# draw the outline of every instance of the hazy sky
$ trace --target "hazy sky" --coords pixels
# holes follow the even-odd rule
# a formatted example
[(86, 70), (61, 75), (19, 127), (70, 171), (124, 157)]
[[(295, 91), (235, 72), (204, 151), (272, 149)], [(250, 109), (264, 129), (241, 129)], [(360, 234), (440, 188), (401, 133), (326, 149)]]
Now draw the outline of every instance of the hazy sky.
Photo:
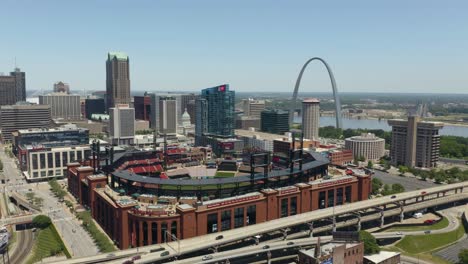
[[(468, 1), (394, 1), (257, 1), (253, 0), (237, 1), (175, 1), (110, 1), (20, 1), (6, 0), (1, 3), (0, 72), (8, 73), (13, 69), (15, 55), (19, 67), (27, 73), (27, 89), (50, 89), (53, 83), (60, 80), (70, 83), (72, 89), (105, 90), (105, 60), (108, 51), (125, 51), (130, 57), (132, 90), (196, 90), (228, 82), (235, 91), (292, 91), (298, 73), (302, 65), (309, 57), (318, 56), (328, 61), (334, 72), (339, 90), (347, 92), (421, 92), (468, 93)], [(317, 61), (307, 71), (303, 79), (302, 91), (331, 91), (326, 70)]]

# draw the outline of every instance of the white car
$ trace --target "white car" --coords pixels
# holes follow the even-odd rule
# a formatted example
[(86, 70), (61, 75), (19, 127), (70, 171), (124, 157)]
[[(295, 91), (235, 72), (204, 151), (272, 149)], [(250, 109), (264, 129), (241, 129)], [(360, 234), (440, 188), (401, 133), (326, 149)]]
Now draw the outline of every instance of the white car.
[(397, 232), (396, 235), (403, 235), (403, 233), (401, 232)]
[(214, 257), (211, 255), (207, 255), (203, 257), (202, 256), (202, 261), (210, 260)]

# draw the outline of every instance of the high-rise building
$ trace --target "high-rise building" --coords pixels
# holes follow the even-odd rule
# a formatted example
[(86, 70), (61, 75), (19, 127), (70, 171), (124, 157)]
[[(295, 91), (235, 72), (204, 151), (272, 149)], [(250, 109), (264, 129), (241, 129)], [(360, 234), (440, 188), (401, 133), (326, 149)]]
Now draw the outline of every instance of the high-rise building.
[(172, 97), (160, 97), (159, 106), (159, 132), (163, 133), (172, 134), (176, 134), (177, 132), (178, 119), (177, 114), (177, 101)]
[(193, 124), (195, 119), (195, 115), (194, 108), (190, 106), (190, 102), (198, 98), (198, 95), (192, 94), (186, 94), (164, 93), (146, 93), (150, 98), (150, 112), (149, 116), (150, 126), (152, 129), (156, 129), (159, 123), (159, 113), (158, 115), (160, 98), (163, 97), (173, 97), (176, 101), (177, 107), (176, 111), (179, 124), (180, 125), (182, 115), (187, 107), (188, 112), (191, 117)]
[(70, 95), (66, 93), (61, 92), (59, 93), (54, 93), (47, 95), (39, 95), (39, 104), (45, 105), (49, 105), (51, 108), (51, 112), (52, 118), (57, 119), (73, 120), (77, 120), (81, 119), (81, 112), (80, 95)]
[(105, 106), (105, 102), (103, 98), (86, 98), (85, 101), (85, 108), (86, 118), (90, 120), (91, 120), (91, 116), (94, 114), (104, 114), (106, 111)]
[(289, 131), (289, 113), (288, 111), (280, 110), (265, 110), (261, 112), (261, 131), (270, 133), (279, 134), (284, 134), (284, 133)]
[(21, 72), (20, 68), (15, 68), (14, 72), (10, 72), (10, 76), (4, 76), (0, 75), (0, 106), (5, 105), (13, 105), (18, 102), (26, 100), (26, 88), (25, 72)]
[(151, 108), (151, 100), (150, 96), (145, 93), (145, 95), (143, 96), (134, 96), (134, 98), (135, 118), (138, 120), (144, 120), (148, 121), (150, 120)]
[(110, 136), (112, 139), (112, 144), (117, 145), (129, 145), (133, 144), (134, 139), (135, 135), (135, 112), (134, 108), (130, 108), (128, 104), (118, 104), (114, 107), (109, 109), (110, 120), (109, 121), (109, 128)]
[(200, 146), (201, 142), (201, 137), (208, 132), (208, 103), (206, 99), (202, 98), (198, 98), (196, 101), (196, 114), (195, 135), (195, 144)]
[(260, 118), (261, 116), (261, 112), (266, 109), (265, 108), (265, 101), (263, 100), (255, 100), (250, 98), (248, 99), (244, 99), (242, 100), (242, 104), (244, 115), (245, 116), (255, 117)]
[(129, 62), (129, 58), (125, 53), (119, 52), (109, 52), (106, 64), (106, 83), (107, 107), (109, 108), (113, 107), (118, 104), (130, 104), (131, 100), (130, 91)]
[(53, 89), (54, 92), (57, 93), (64, 93), (69, 94), (70, 92), (70, 88), (68, 83), (65, 83), (60, 81), (56, 83), (55, 82)]
[(309, 139), (318, 140), (319, 136), (319, 125), (320, 111), (319, 107), (320, 101), (315, 98), (312, 98), (303, 100), (302, 105), (302, 130), (305, 138)]
[(26, 103), (19, 103), (15, 105), (1, 106), (0, 113), (0, 121), (2, 132), (2, 142), (12, 142), (13, 138), (12, 133), (21, 129), (44, 128), (50, 128), (52, 123), (50, 106), (46, 105), (34, 105)]
[(394, 165), (403, 165), (411, 167), (423, 167), (427, 168), (436, 167), (439, 159), (440, 138), (439, 131), (445, 125), (440, 122), (434, 122), (420, 121), (419, 117), (413, 116), (409, 116), (407, 121), (399, 119), (388, 120), (388, 124), (392, 127), (392, 138), (390, 150), (390, 154), (391, 160)]
[(196, 126), (201, 122), (206, 122), (206, 126), (203, 126), (205, 131), (201, 133), (224, 137), (232, 137), (234, 134), (235, 121), (234, 116), (234, 106), (235, 92), (229, 90), (229, 85), (226, 84), (202, 90), (200, 98), (204, 99), (206, 102), (206, 106), (199, 110), (208, 112), (201, 115), (206, 116), (207, 120), (196, 120)]

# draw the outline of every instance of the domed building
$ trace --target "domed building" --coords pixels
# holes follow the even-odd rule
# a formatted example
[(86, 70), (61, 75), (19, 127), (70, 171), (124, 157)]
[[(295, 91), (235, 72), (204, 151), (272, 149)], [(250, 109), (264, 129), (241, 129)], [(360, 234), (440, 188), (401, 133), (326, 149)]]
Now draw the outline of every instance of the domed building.
[(195, 125), (191, 124), (191, 116), (188, 114), (187, 109), (186, 107), (181, 117), (181, 124), (179, 127), (179, 133), (184, 135), (187, 136), (187, 134), (191, 132), (193, 133), (194, 131), (194, 126)]
[(188, 114), (187, 109), (188, 108), (185, 108), (184, 113), (182, 115), (181, 122), (182, 120), (182, 125), (183, 127), (187, 127), (191, 126), (191, 116)]

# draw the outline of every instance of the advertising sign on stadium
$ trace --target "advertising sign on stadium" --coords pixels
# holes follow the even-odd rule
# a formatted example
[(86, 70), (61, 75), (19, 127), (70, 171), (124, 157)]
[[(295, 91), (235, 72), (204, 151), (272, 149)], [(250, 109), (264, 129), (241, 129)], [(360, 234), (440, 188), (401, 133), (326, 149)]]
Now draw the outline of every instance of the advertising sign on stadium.
[(254, 200), (259, 198), (261, 196), (259, 195), (255, 195), (253, 196), (243, 197), (241, 198), (231, 199), (207, 205), (207, 208), (211, 208), (216, 207), (229, 205), (238, 203), (243, 202)]
[(348, 178), (339, 180), (333, 181), (331, 181), (323, 183), (318, 184), (318, 187), (323, 187), (332, 186), (345, 183), (351, 182), (353, 178)]

